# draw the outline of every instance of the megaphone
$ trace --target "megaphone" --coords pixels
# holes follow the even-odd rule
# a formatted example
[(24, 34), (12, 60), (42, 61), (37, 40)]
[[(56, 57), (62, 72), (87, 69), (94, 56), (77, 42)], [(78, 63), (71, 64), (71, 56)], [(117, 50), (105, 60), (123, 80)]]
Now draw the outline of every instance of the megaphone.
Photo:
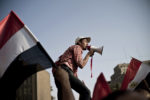
[(91, 46), (87, 46), (87, 50), (93, 50), (93, 51), (98, 53), (102, 55), (103, 51), (104, 46), (103, 48), (103, 46), (99, 47)]

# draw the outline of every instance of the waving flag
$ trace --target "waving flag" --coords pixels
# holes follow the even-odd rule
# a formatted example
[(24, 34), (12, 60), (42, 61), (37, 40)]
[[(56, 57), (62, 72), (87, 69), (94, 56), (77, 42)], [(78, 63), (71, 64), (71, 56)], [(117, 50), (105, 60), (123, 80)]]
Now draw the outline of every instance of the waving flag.
[(54, 66), (54, 64), (52, 60), (46, 52), (42, 46), (32, 33), (27, 27), (12, 10), (9, 15), (4, 18), (0, 23), (0, 92), (10, 94), (16, 90), (26, 78), (35, 73), (38, 71)]
[(96, 83), (95, 86), (93, 94), (93, 96), (92, 100), (101, 100), (105, 97), (110, 93), (111, 93), (111, 90), (107, 82), (106, 81), (104, 76), (103, 73), (101, 73), (98, 78)]
[(142, 80), (146, 78), (146, 77), (150, 71), (150, 66), (149, 66), (146, 64), (145, 64), (138, 60), (134, 58), (133, 57), (127, 69), (127, 71), (124, 77), (123, 84), (122, 82), (121, 90), (126, 90), (127, 89), (134, 90), (139, 84)]

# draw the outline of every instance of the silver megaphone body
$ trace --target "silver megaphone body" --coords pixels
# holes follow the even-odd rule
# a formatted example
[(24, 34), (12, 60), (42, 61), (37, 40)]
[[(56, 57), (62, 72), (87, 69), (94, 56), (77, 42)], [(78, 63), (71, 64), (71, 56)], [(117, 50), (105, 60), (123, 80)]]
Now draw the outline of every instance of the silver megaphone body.
[(98, 53), (102, 55), (104, 46), (99, 47), (91, 46), (87, 46), (87, 50), (93, 50), (93, 51)]

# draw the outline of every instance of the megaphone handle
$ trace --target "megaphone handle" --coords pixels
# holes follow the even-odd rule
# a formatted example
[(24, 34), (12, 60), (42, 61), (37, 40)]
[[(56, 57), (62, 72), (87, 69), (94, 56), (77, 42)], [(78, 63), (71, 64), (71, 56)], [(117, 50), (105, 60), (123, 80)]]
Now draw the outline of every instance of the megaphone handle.
[(91, 56), (91, 67), (90, 65), (91, 71), (91, 79), (93, 77), (92, 70), (93, 60), (93, 56)]

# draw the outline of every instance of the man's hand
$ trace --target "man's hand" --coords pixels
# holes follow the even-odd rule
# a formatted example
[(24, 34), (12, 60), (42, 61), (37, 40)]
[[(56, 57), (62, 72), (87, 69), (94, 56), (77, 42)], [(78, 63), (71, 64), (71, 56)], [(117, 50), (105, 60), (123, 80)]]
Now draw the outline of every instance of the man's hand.
[(95, 52), (92, 50), (91, 49), (88, 53), (90, 56), (91, 58), (93, 56)]

